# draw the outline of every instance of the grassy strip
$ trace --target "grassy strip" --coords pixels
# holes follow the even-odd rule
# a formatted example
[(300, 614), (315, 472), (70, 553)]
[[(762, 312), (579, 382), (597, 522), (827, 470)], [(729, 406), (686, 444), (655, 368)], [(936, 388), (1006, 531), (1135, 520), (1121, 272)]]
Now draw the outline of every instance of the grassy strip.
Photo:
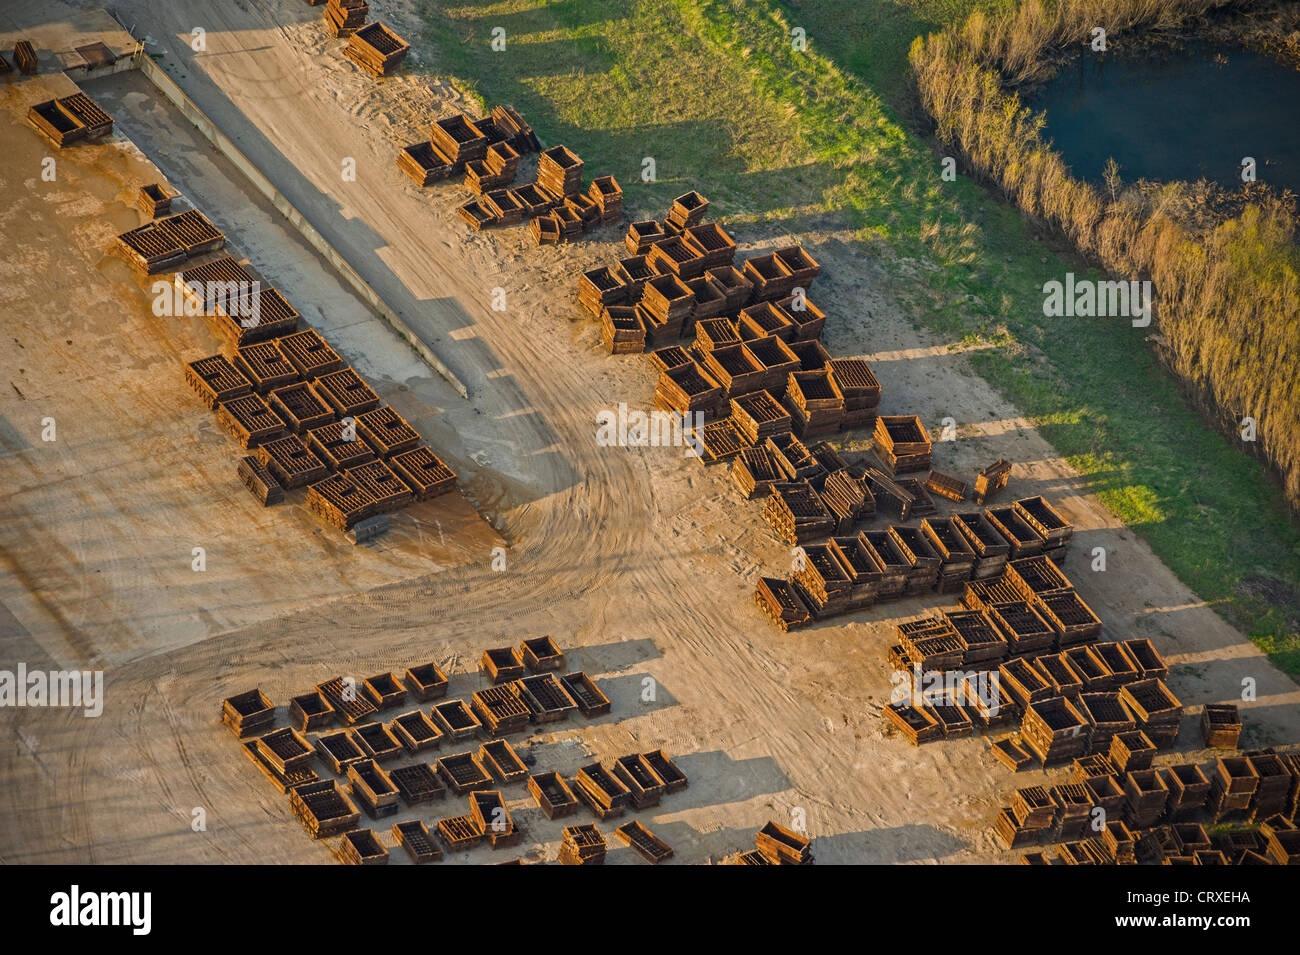
[[(699, 187), (728, 219), (773, 220), (798, 233), (803, 217), (825, 226), (828, 214), (849, 223), (863, 244), (896, 266), (898, 298), (923, 325), (953, 340), (990, 338), (1008, 347), (972, 352), (974, 367), (1025, 413), (1124, 522), (1140, 533), (1175, 573), (1293, 674), (1300, 674), (1300, 545), (1279, 494), (1261, 466), (1205, 427), (1144, 347), (1140, 331), (1105, 321), (1043, 318), (1041, 286), (1045, 279), (1087, 271), (1032, 238), (1018, 214), (967, 180), (941, 183), (937, 156), (895, 118), (902, 104), (907, 48), (916, 32), (965, 13), (970, 5), (913, 0), (916, 21), (888, 6), (804, 0), (790, 16), (769, 0), (508, 1), (485, 7), (425, 7), (429, 38), (440, 54), (440, 69), (492, 102), (514, 102), (548, 141), (571, 143), (594, 169), (615, 174), (625, 184), (629, 209), (658, 214), (683, 189)], [(843, 21), (862, 6), (886, 28), (858, 31)], [(639, 182), (640, 163), (647, 154), (657, 159), (659, 182)], [(507, 30), (507, 52), (494, 54), (487, 49), (491, 29)], [(792, 49), (791, 26), (808, 30), (809, 50)]]

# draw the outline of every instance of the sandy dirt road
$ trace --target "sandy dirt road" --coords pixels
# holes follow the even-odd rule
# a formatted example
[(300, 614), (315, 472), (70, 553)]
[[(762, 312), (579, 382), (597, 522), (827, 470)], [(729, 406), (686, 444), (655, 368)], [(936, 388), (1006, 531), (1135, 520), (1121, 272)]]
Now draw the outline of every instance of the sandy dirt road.
[[(678, 863), (713, 861), (750, 843), (756, 826), (803, 811), (819, 862), (987, 862), (1013, 859), (994, 846), (989, 827), (1005, 792), (1041, 774), (1011, 777), (988, 756), (982, 738), (913, 749), (887, 731), (879, 714), (890, 690), (884, 657), (896, 622), (951, 605), (936, 597), (888, 604), (787, 637), (756, 613), (749, 598), (758, 573), (784, 573), (790, 558), (751, 505), (737, 500), (724, 474), (683, 459), (680, 449), (601, 448), (595, 443), (595, 415), (622, 402), (648, 409), (654, 379), (642, 358), (610, 358), (571, 301), (580, 269), (620, 257), (617, 228), (564, 250), (530, 248), (521, 229), (473, 236), (453, 215), (462, 195), (455, 185), (421, 192), (392, 166), (397, 147), (420, 137), (429, 118), (463, 103), (457, 92), (405, 75), (376, 85), (343, 60), (307, 5), (269, 0), (217, 8), (184, 0), (171, 4), (123, 3), (118, 14), (154, 40), (173, 76), (469, 385), (470, 400), (447, 414), (470, 496), (513, 544), (506, 573), (472, 562), (241, 627), (216, 627), (200, 642), (114, 667), (108, 674), (109, 707), (99, 720), (57, 711), (23, 711), (0, 761), (7, 802), (0, 852), (9, 861), (327, 861), (325, 849), (306, 840), (283, 804), (213, 721), (223, 695), (256, 684), (280, 701), (337, 672), (376, 672), (435, 657), (451, 666), (454, 696), (478, 687), (473, 665), (482, 649), (550, 632), (611, 696), (614, 716), (534, 735), (525, 750), (537, 767), (569, 771), (587, 760), (661, 745), (679, 756), (692, 786), (640, 818), (676, 847)], [(933, 429), (949, 414), (959, 422), (958, 440), (937, 445), (935, 467), (965, 474), (1001, 455), (1016, 461), (1015, 491), (1047, 494), (1079, 528), (1066, 570), (1114, 634), (1150, 636), (1175, 664), (1173, 687), (1189, 705), (1236, 697), (1242, 677), (1257, 679), (1260, 699), (1246, 710), (1254, 743), (1300, 740), (1297, 687), (1181, 584), (1092, 498), (1046, 442), (968, 370), (961, 354), (915, 332), (895, 307), (876, 267), (841, 235), (737, 234), (743, 250), (802, 239), (825, 266), (812, 298), (837, 301), (825, 339), (835, 354), (872, 353), (889, 412), (917, 412)], [(124, 83), (105, 90), (147, 156), (169, 169), (156, 103)], [(510, 801), (529, 833), (525, 856), (554, 858), (556, 830), (516, 792)], [(273, 248), (272, 226), (232, 207), (240, 238), (253, 250)], [(219, 192), (212, 169), (176, 163), (188, 189)], [(399, 6), (379, 10), (399, 32), (417, 33)], [(208, 51), (196, 55), (185, 42), (195, 24), (207, 29)], [(190, 812), (206, 808), (208, 831), (191, 832)], [(1092, 574), (1088, 554), (1100, 546), (1109, 570)], [(356, 182), (339, 178), (344, 158), (356, 160)], [(496, 288), (506, 290), (507, 311), (489, 307)], [(495, 861), (487, 849), (475, 849), (468, 861)]]

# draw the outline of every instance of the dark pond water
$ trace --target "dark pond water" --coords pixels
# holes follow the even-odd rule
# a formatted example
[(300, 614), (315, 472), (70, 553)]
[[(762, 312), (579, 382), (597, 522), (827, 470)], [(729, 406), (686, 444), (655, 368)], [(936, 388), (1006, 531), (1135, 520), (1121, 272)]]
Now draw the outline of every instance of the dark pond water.
[(1300, 71), (1290, 70), (1267, 57), (1249, 51), (1195, 47), (1145, 56), (1086, 53), (1026, 99), (1026, 104), (1046, 113), (1046, 133), (1078, 177), (1100, 183), (1107, 158), (1114, 157), (1126, 182), (1144, 178), (1161, 181), (1207, 179), (1229, 186), (1240, 185), (1242, 157), (1256, 158), (1256, 179), (1300, 192)]

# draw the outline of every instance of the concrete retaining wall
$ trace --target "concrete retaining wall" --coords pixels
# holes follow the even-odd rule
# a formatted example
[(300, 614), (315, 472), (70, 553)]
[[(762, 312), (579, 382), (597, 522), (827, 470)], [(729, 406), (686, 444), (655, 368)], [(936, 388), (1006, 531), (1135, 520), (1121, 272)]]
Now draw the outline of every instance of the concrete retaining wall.
[(140, 52), (133, 59), (134, 64), (149, 81), (182, 112), (215, 147), (245, 175), (254, 188), (269, 200), (315, 249), (322, 254), (365, 301), (435, 370), (456, 389), (462, 397), (468, 398), (467, 388), (442, 360), (438, 357), (319, 232), (306, 219), (257, 167), (179, 87), (152, 58)]

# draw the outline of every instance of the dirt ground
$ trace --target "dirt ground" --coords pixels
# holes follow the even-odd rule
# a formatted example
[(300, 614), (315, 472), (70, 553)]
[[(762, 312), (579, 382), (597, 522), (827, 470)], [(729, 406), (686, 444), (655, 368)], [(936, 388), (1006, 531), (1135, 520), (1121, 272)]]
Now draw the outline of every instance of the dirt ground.
[[(38, 93), (31, 80), (4, 88), (6, 157), (0, 196), (20, 211), (0, 223), (10, 347), (0, 353), (3, 494), (0, 664), (104, 668), (108, 701), (100, 718), (54, 709), (0, 712), (0, 858), (12, 862), (328, 862), (327, 847), (312, 842), (216, 719), (222, 697), (257, 684), (278, 703), (337, 673), (366, 675), (435, 658), (451, 673), (453, 697), (482, 685), (474, 669), (482, 649), (549, 632), (614, 701), (611, 716), (571, 721), (517, 743), (534, 768), (570, 772), (593, 759), (664, 746), (690, 776), (691, 788), (636, 816), (676, 848), (674, 864), (714, 861), (749, 845), (758, 825), (803, 814), (818, 862), (1009, 862), (1017, 857), (994, 846), (990, 824), (1006, 792), (1043, 774), (1012, 776), (992, 760), (983, 737), (911, 749), (880, 718), (890, 688), (885, 656), (896, 623), (954, 604), (939, 596), (891, 603), (786, 636), (773, 629), (751, 604), (756, 576), (787, 573), (790, 555), (725, 477), (672, 449), (598, 447), (595, 415), (622, 402), (647, 410), (655, 381), (643, 357), (609, 357), (573, 302), (579, 271), (620, 257), (622, 229), (610, 227), (562, 249), (532, 247), (523, 228), (473, 235), (454, 214), (465, 194), (452, 183), (421, 192), (393, 166), (398, 147), (424, 137), (428, 120), (465, 102), (458, 92), (401, 76), (376, 83), (353, 68), (319, 24), (320, 10), (292, 0), (225, 5), (129, 0), (115, 7), (183, 88), (470, 387), (466, 402), (407, 350), (139, 76), (126, 74), (86, 84), (118, 122), (114, 142), (60, 153), (58, 186), (41, 184), (35, 171), (48, 147), (18, 118)], [(144, 286), (106, 250), (112, 235), (139, 222), (128, 197), (152, 164), (202, 209), (454, 464), (467, 497), (510, 545), (504, 573), (489, 563), (495, 535), (469, 512), (425, 521), (370, 549), (332, 541), (308, 515), (257, 510), (233, 478), (236, 450), (184, 386), (179, 363), (217, 347), (202, 320), (154, 320)], [(969, 370), (962, 353), (915, 331), (895, 306), (878, 268), (842, 235), (740, 233), (741, 252), (802, 240), (824, 266), (810, 297), (833, 304), (824, 338), (833, 354), (868, 354), (883, 385), (885, 413), (917, 413), (937, 433), (944, 416), (958, 421), (957, 440), (935, 444), (935, 467), (965, 476), (1000, 456), (1014, 460), (1013, 492), (1047, 495), (1078, 528), (1065, 570), (1116, 637), (1149, 636), (1174, 664), (1171, 686), (1187, 705), (1186, 747), (1199, 704), (1238, 697), (1242, 678), (1257, 680), (1258, 700), (1243, 707), (1252, 744), (1289, 744), (1300, 738), (1300, 689), (1184, 586), (1084, 489), (1051, 447)], [(518, 786), (506, 795), (527, 839), (509, 855), (553, 860), (559, 833)], [(384, 21), (410, 37), (418, 31), (402, 6), (383, 5)], [(209, 540), (207, 577), (195, 584), (189, 552)], [(60, 440), (44, 448), (39, 419), (58, 419)], [(487, 863), (507, 856), (479, 847), (456, 859)], [(428, 821), (460, 811), (452, 801), (419, 815)], [(205, 53), (187, 45), (194, 26), (207, 30)], [(1092, 573), (1090, 553), (1103, 547), (1108, 570)], [(204, 808), (207, 830), (192, 831), (191, 813)], [(490, 308), (496, 288), (506, 291), (506, 311)], [(355, 160), (355, 182), (339, 175), (347, 158)], [(18, 3), (19, 18), (49, 5)], [(620, 847), (611, 863), (639, 861)]]

